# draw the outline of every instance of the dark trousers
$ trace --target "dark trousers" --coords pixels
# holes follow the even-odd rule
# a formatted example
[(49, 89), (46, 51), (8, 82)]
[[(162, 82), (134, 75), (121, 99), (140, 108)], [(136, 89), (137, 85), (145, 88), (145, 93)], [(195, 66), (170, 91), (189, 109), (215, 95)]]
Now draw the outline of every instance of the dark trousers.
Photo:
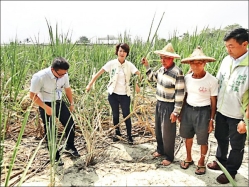
[[(55, 112), (56, 116), (62, 124), (65, 128), (66, 127), (65, 131), (66, 137), (68, 137), (67, 141), (67, 145), (70, 147), (74, 147), (75, 128), (73, 119), (69, 110), (64, 101), (56, 101), (55, 104)], [(43, 108), (39, 107), (40, 114), (43, 122), (45, 124), (44, 127), (45, 132), (46, 136), (46, 140), (47, 140), (47, 136), (46, 121), (48, 126), (50, 130), (52, 126), (51, 119), (52, 121), (51, 116), (47, 115)], [(52, 107), (52, 103), (50, 102), (45, 102), (45, 104), (51, 107)]]
[(189, 139), (189, 138), (193, 138), (195, 134), (196, 136), (198, 145), (208, 145), (208, 136), (209, 138), (208, 128), (210, 120), (210, 113), (211, 111), (210, 106), (194, 107), (186, 103), (183, 107), (181, 112), (182, 114), (181, 122), (180, 127), (180, 133), (181, 137)]
[(176, 136), (176, 123), (171, 123), (170, 116), (174, 109), (174, 103), (167, 102), (157, 101), (155, 117), (155, 131), (157, 143), (157, 152), (160, 154), (164, 155), (168, 161), (172, 162), (174, 159), (175, 138)]
[[(123, 116), (123, 118), (126, 118), (130, 113), (130, 104), (131, 100), (129, 96), (125, 95), (119, 95), (114, 93), (110, 94), (112, 95), (108, 94), (108, 100), (112, 109), (113, 120), (113, 124), (116, 125), (119, 123), (119, 105), (120, 105), (122, 110)], [(131, 135), (131, 130), (132, 126), (131, 124), (131, 120), (129, 117), (125, 122), (126, 125), (127, 135), (129, 138)], [(116, 134), (119, 135), (120, 135), (120, 132), (118, 126), (116, 129)]]
[[(215, 138), (216, 138), (218, 143), (218, 147), (216, 153), (216, 157), (220, 163), (224, 166), (231, 175), (236, 175), (237, 171), (240, 167), (242, 163), (244, 151), (245, 142), (246, 138), (246, 133), (240, 135), (237, 131), (237, 124), (241, 121), (238, 119), (236, 119), (225, 116), (218, 112), (217, 111), (216, 117)], [(229, 143), (230, 140), (231, 149), (227, 159)]]

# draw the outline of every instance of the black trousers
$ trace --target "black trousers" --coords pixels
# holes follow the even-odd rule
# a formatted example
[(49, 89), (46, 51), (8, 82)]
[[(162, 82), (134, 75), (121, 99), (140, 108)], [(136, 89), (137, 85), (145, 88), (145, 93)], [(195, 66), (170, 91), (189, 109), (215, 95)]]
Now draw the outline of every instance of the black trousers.
[[(225, 116), (218, 112), (217, 111), (216, 117), (215, 138), (216, 138), (218, 143), (218, 147), (216, 153), (216, 157), (220, 163), (224, 166), (231, 175), (236, 175), (237, 171), (240, 167), (242, 163), (244, 153), (244, 149), (246, 137), (246, 133), (242, 134), (238, 133), (237, 130), (237, 124), (241, 121), (238, 119), (236, 119)], [(229, 143), (230, 141), (231, 149), (229, 155), (228, 152)], [(228, 158), (227, 156), (228, 153)]]
[[(70, 112), (64, 101), (56, 101), (55, 104), (55, 112), (56, 116), (62, 124), (65, 128), (66, 126), (65, 132), (67, 138), (68, 136), (67, 142), (66, 142), (69, 147), (74, 147), (75, 128), (74, 122)], [(47, 115), (43, 108), (39, 107), (39, 111), (43, 122), (45, 124), (44, 127), (45, 132), (46, 136), (46, 141), (47, 139), (47, 131), (46, 127), (49, 127), (48, 131), (52, 126), (51, 119), (52, 121), (51, 116)], [(45, 102), (45, 104), (51, 107), (52, 107), (52, 103), (50, 102)], [(47, 121), (47, 126), (46, 124)]]
[[(112, 95), (108, 94), (108, 100), (112, 109), (113, 120), (113, 124), (116, 125), (119, 123), (119, 105), (120, 105), (122, 110), (123, 116), (123, 118), (126, 118), (130, 113), (130, 103), (131, 101), (129, 96), (125, 95), (119, 95), (114, 93), (110, 94)], [(129, 138), (131, 135), (131, 130), (132, 126), (131, 122), (131, 118), (127, 118), (125, 122), (126, 125), (127, 135)], [(119, 128), (116, 128), (116, 134), (119, 135)]]

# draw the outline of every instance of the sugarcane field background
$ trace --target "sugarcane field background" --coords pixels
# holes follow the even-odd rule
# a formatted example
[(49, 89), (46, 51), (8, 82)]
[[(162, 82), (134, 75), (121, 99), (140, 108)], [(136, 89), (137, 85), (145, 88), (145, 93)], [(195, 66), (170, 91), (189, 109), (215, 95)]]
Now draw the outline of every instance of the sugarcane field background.
[[(225, 32), (232, 28), (240, 26), (236, 24), (219, 29), (205, 28), (199, 32), (197, 27), (194, 33), (186, 33), (181, 36), (173, 35), (167, 40), (159, 37), (156, 32), (151, 34), (151, 27), (148, 32), (148, 38), (145, 42), (138, 38), (131, 41), (126, 32), (119, 35), (119, 42), (127, 43), (130, 47), (130, 53), (126, 60), (133, 62), (142, 74), (142, 79), (139, 83), (141, 91), (137, 94), (132, 88), (131, 104), (130, 108), (131, 112), (130, 116), (132, 121), (132, 133), (134, 140), (134, 145), (129, 145), (126, 140), (126, 131), (124, 120), (120, 114), (120, 125), (122, 136), (120, 142), (113, 142), (112, 137), (114, 133), (111, 111), (107, 98), (107, 91), (106, 86), (109, 80), (109, 74), (103, 74), (95, 83), (93, 87), (89, 92), (85, 91), (86, 86), (96, 72), (108, 61), (116, 58), (115, 51), (115, 44), (88, 44), (70, 43), (70, 34), (59, 33), (58, 24), (54, 27), (47, 23), (50, 40), (48, 45), (39, 44), (38, 39), (34, 38), (31, 45), (21, 44), (15, 41), (1, 46), (1, 85), (0, 119), (1, 147), (0, 151), (1, 167), (1, 186), (131, 186), (223, 186), (216, 182), (216, 177), (222, 172), (207, 170), (205, 175), (198, 176), (194, 173), (200, 154), (200, 147), (194, 142), (192, 154), (195, 164), (187, 170), (180, 169), (180, 161), (185, 159), (186, 155), (184, 141), (179, 135), (179, 124), (177, 124), (177, 131), (175, 149), (175, 160), (171, 165), (166, 167), (161, 164), (162, 158), (153, 158), (152, 154), (156, 148), (156, 142), (154, 130), (154, 119), (156, 99), (155, 94), (155, 83), (147, 81), (144, 68), (141, 64), (142, 57), (146, 57), (152, 67), (156, 70), (161, 66), (160, 58), (152, 51), (162, 49), (169, 41), (173, 45), (175, 52), (183, 58), (188, 57), (197, 46), (201, 46), (205, 54), (216, 59), (216, 63), (207, 63), (206, 70), (215, 76), (222, 60), (227, 54), (224, 45), (223, 39)], [(46, 147), (43, 125), (39, 115), (38, 107), (29, 98), (30, 81), (33, 74), (42, 69), (50, 66), (53, 59), (60, 56), (66, 58), (70, 64), (69, 75), (75, 106), (73, 115), (76, 125), (75, 145), (81, 156), (76, 159), (65, 153), (61, 156), (65, 166), (57, 166), (53, 160), (49, 161), (54, 151), (49, 152)], [(248, 138), (247, 140), (243, 162), (236, 179), (226, 186), (248, 186)], [(205, 163), (215, 160), (215, 155), (217, 144), (212, 131), (209, 140), (209, 148)], [(64, 129), (57, 119), (56, 143), (58, 147), (65, 147), (65, 137)], [(186, 74), (189, 69), (189, 65), (180, 63), (180, 59), (174, 61)], [(132, 76), (131, 87), (133, 88), (136, 78)]]

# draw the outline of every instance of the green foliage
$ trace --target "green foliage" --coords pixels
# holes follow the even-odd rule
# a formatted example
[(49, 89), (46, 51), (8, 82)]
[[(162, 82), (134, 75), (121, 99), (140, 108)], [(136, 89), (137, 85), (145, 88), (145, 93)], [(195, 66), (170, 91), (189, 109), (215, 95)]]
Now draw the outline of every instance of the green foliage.
[(218, 161), (217, 162), (221, 169), (224, 173), (229, 181), (232, 185), (234, 187), (238, 186), (237, 185), (237, 184), (233, 178), (231, 176), (224, 166)]
[(89, 43), (91, 41), (85, 36), (81, 36), (77, 42), (80, 43)]
[[(90, 137), (93, 139), (88, 142), (89, 151), (91, 151), (91, 158), (93, 158), (93, 151), (89, 144), (95, 140), (96, 128), (100, 128), (100, 124), (97, 124), (96, 119), (101, 119), (101, 114), (105, 114), (105, 118), (109, 116), (109, 107), (107, 100), (106, 86), (109, 79), (108, 74), (103, 74), (94, 85), (94, 91), (89, 94), (85, 93), (85, 88), (92, 77), (106, 62), (117, 57), (115, 54), (115, 45), (80, 45), (70, 43), (71, 39), (68, 32), (65, 34), (59, 34), (57, 24), (54, 30), (46, 19), (50, 39), (49, 46), (41, 44), (37, 41), (32, 41), (33, 45), (20, 44), (15, 41), (8, 45), (1, 46), (1, 79), (0, 84), (1, 90), (0, 117), (1, 127), (0, 125), (1, 141), (1, 145), (4, 144), (6, 130), (7, 126), (11, 124), (16, 113), (20, 114), (23, 120), (23, 124), (15, 150), (13, 154), (7, 180), (4, 182), (8, 186), (11, 171), (14, 165), (23, 132), (29, 112), (22, 113), (20, 107), (20, 101), (28, 94), (30, 84), (31, 76), (36, 72), (51, 65), (53, 58), (60, 56), (64, 57), (69, 61), (70, 65), (69, 73), (71, 88), (72, 86), (77, 109), (76, 120), (81, 127), (82, 131), (89, 130), (89, 133), (84, 134), (85, 138)], [(199, 34), (196, 27), (195, 33), (184, 33), (181, 37), (176, 35), (176, 30), (168, 40), (159, 38), (156, 32), (150, 41), (151, 29), (147, 41), (143, 42), (139, 37), (131, 41), (128, 33), (120, 34), (119, 41), (128, 43), (130, 46), (130, 54), (127, 59), (135, 64), (142, 73), (142, 87), (151, 86), (144, 78), (145, 74), (145, 70), (141, 63), (141, 59), (146, 56), (151, 66), (156, 69), (160, 67), (160, 61), (158, 55), (154, 54), (154, 50), (162, 49), (168, 42), (172, 43), (176, 52), (183, 58), (188, 57), (198, 45), (202, 47), (203, 52), (207, 55), (216, 58), (216, 63), (209, 63), (206, 67), (209, 72), (214, 75), (217, 73), (221, 61), (227, 54), (224, 47), (223, 38), (226, 30), (240, 26), (236, 24), (234, 25), (225, 27), (225, 29), (216, 29), (204, 28)], [(176, 60), (176, 64), (182, 68), (185, 74), (188, 70), (190, 65), (181, 64), (180, 60)], [(1, 146), (0, 152), (1, 166), (2, 168), (3, 149)], [(52, 150), (50, 157), (55, 158)]]

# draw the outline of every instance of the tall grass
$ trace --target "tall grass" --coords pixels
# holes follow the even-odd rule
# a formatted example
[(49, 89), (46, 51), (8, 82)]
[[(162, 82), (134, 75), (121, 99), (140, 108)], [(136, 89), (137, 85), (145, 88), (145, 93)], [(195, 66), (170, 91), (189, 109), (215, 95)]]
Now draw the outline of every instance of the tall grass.
[[(69, 76), (75, 102), (75, 111), (73, 115), (76, 125), (81, 130), (81, 134), (86, 144), (87, 153), (84, 157), (86, 161), (86, 166), (92, 163), (95, 157), (98, 153), (97, 144), (100, 140), (105, 142), (108, 135), (106, 133), (104, 139), (99, 133), (105, 133), (102, 129), (102, 122), (107, 120), (111, 121), (111, 111), (107, 99), (106, 86), (110, 76), (103, 74), (94, 85), (93, 90), (89, 93), (85, 93), (85, 88), (92, 76), (97, 71), (109, 60), (116, 58), (114, 45), (77, 45), (77, 43), (69, 43), (71, 39), (69, 33), (63, 34), (59, 33), (58, 24), (53, 28), (50, 23), (46, 19), (50, 39), (49, 46), (39, 45), (35, 40), (33, 45), (21, 45), (16, 42), (9, 45), (1, 46), (1, 78), (0, 84), (1, 88), (0, 117), (1, 126), (0, 127), (1, 138), (0, 161), (1, 167), (8, 167), (8, 173), (1, 173), (1, 176), (7, 176), (4, 182), (6, 187), (12, 185), (11, 174), (15, 164), (26, 123), (30, 121), (29, 116), (31, 111), (31, 107), (38, 107), (32, 105), (27, 109), (21, 109), (22, 102), (29, 93), (29, 87), (32, 74), (50, 65), (54, 57), (61, 56), (66, 58), (70, 62)], [(145, 72), (141, 64), (141, 57), (146, 56), (151, 66), (156, 68), (160, 67), (159, 57), (152, 52), (155, 50), (162, 49), (168, 42), (172, 43), (176, 52), (183, 58), (188, 57), (199, 44), (206, 55), (216, 58), (216, 63), (209, 63), (206, 68), (211, 74), (215, 75), (218, 69), (220, 63), (226, 54), (222, 40), (223, 36), (223, 32), (217, 32), (212, 36), (206, 27), (202, 33), (198, 34), (197, 29), (193, 34), (187, 33), (181, 38), (174, 33), (168, 40), (160, 39), (155, 32), (151, 41), (149, 39), (151, 35), (151, 28), (149, 34), (148, 39), (145, 43), (138, 37), (131, 42), (126, 31), (119, 38), (120, 42), (125, 42), (129, 44), (131, 48), (130, 54), (127, 59), (135, 64), (142, 73), (142, 94), (147, 102), (147, 96), (152, 94), (145, 89), (152, 86), (145, 78)], [(23, 121), (10, 163), (4, 160), (5, 142), (8, 138), (11, 129), (18, 119)], [(63, 144), (63, 140), (56, 137), (52, 141), (49, 152), (51, 163), (51, 186), (55, 185), (55, 175), (53, 167), (55, 151), (60, 144)], [(144, 111), (145, 116), (139, 117), (147, 121), (146, 115), (148, 115), (145, 104), (137, 108), (137, 102), (134, 102), (134, 110), (130, 115), (136, 115), (136, 110)], [(25, 167), (27, 167), (18, 186), (23, 182), (28, 169), (32, 164), (33, 156)], [(185, 74), (188, 70), (190, 65), (182, 64), (177, 59), (176, 64), (182, 68)], [(55, 119), (52, 119), (53, 123), (57, 123)], [(56, 135), (56, 128), (52, 133)], [(136, 95), (132, 95), (133, 99), (135, 99)], [(36, 154), (38, 150), (33, 153)]]

